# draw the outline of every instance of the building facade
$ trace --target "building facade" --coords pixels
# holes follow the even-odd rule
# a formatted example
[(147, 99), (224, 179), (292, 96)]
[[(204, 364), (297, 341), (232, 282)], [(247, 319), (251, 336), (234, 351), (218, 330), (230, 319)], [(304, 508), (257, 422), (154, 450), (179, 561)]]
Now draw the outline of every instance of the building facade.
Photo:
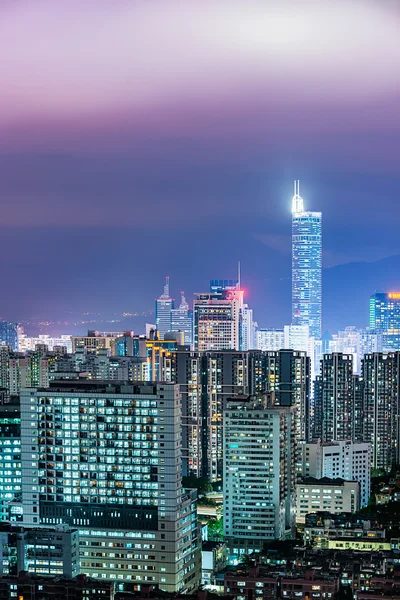
[(194, 345), (194, 349), (201, 352), (215, 350), (240, 350), (241, 311), (243, 307), (243, 291), (235, 289), (233, 290), (223, 290), (219, 292), (202, 294), (197, 294), (193, 306)]
[(362, 376), (364, 388), (364, 406), (363, 439), (371, 443), (371, 463), (374, 468), (389, 471), (394, 464), (398, 464), (400, 460), (400, 404), (399, 397), (400, 375), (400, 351), (386, 354), (382, 353), (366, 354), (362, 362)]
[(323, 443), (318, 441), (302, 445), (302, 473), (303, 477), (313, 477), (319, 479), (326, 477), (334, 479), (339, 478), (349, 481), (356, 481), (360, 483), (360, 507), (367, 506), (370, 498), (371, 488), (371, 480), (370, 469), (371, 459), (370, 444), (366, 442), (362, 442), (354, 443), (350, 441), (340, 441), (328, 443)]
[(311, 477), (306, 477), (301, 482), (296, 484), (296, 522), (304, 525), (306, 515), (314, 512), (325, 511), (332, 514), (345, 512), (352, 513), (357, 512), (360, 507), (360, 483), (356, 481), (346, 481), (340, 478), (331, 478), (325, 477), (318, 479)]
[(12, 348), (16, 353), (18, 350), (18, 323), (2, 321), (0, 321), (0, 346), (8, 346)]
[(256, 349), (263, 351), (277, 351), (282, 349), (285, 347), (284, 342), (284, 331), (281, 329), (258, 329), (256, 333)]
[(387, 293), (376, 293), (370, 297), (370, 320), (369, 325), (371, 330), (382, 336), (382, 350), (387, 352), (400, 350), (400, 292), (389, 292)]
[(183, 292), (181, 292), (181, 300), (179, 308), (171, 308), (171, 321), (169, 330), (174, 332), (179, 331), (184, 333), (184, 344), (191, 346), (193, 343), (193, 311), (190, 309)]
[(244, 352), (227, 351), (221, 352), (208, 352), (202, 353), (182, 349), (174, 351), (168, 359), (171, 367), (167, 370), (171, 377), (170, 381), (179, 384), (182, 396), (182, 405), (183, 471), (185, 475), (205, 476), (214, 482), (221, 478), (223, 473), (223, 408), (225, 400), (236, 395), (248, 394), (248, 385), (247, 370), (248, 354)]
[[(353, 369), (353, 354), (331, 353), (333, 354), (324, 354), (320, 364), (320, 374), (316, 381), (315, 392), (315, 412), (314, 417), (315, 437), (320, 437), (323, 442), (342, 440), (354, 440), (354, 431), (359, 425), (356, 421), (355, 404), (357, 400), (355, 396)], [(362, 402), (362, 397), (358, 403)]]
[(248, 369), (249, 391), (250, 395), (258, 395), (267, 392), (274, 392), (277, 406), (295, 406), (295, 413), (296, 433), (298, 440), (309, 440), (311, 423), (310, 418), (310, 360), (306, 353), (292, 350), (268, 351), (267, 352), (253, 351), (249, 353), (249, 364)]
[(201, 557), (197, 530), (196, 493), (181, 488), (181, 398), (178, 386), (170, 384), (56, 381), (48, 388), (23, 390), (21, 394), (22, 500), (24, 524), (52, 526), (63, 524), (79, 528), (81, 559), (81, 572), (96, 578), (104, 577), (128, 585), (140, 585), (145, 582), (154, 582), (167, 591), (189, 590), (199, 585), (201, 574)]
[(292, 324), (297, 325), (309, 325), (311, 334), (316, 339), (321, 339), (322, 315), (322, 212), (310, 212), (304, 211), (304, 202), (299, 193), (299, 181), (296, 182), (292, 204)]
[(296, 459), (294, 417), (294, 409), (290, 407), (282, 407), (270, 406), (266, 399), (261, 402), (246, 398), (238, 399), (227, 402), (224, 412), (224, 442), (225, 454), (223, 483), (224, 487), (224, 536), (228, 551), (228, 559), (231, 564), (237, 563), (241, 555), (261, 550), (266, 540), (282, 539), (293, 534), (295, 517), (294, 494)]

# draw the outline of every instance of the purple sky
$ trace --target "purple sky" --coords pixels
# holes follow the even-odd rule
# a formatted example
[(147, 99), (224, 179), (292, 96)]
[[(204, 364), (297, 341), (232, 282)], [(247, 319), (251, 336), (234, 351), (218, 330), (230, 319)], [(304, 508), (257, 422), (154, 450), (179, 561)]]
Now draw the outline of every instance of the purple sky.
[[(68, 296), (68, 290), (80, 288), (81, 306), (97, 304), (103, 283), (123, 276), (132, 282), (124, 306), (134, 303), (145, 309), (161, 289), (163, 273), (169, 273), (178, 290), (199, 291), (209, 277), (231, 276), (237, 259), (242, 258), (250, 280), (254, 278), (254, 303), (262, 311), (260, 296), (267, 292), (255, 279), (273, 282), (290, 276), (290, 204), (293, 179), (299, 177), (307, 208), (324, 211), (324, 267), (362, 260), (372, 261), (400, 253), (398, 226), (400, 215), (400, 9), (391, 0), (326, 2), (190, 0), (180, 1), (86, 0), (18, 2), (3, 0), (0, 7), (0, 195), (1, 207), (0, 233), (8, 251), (0, 258), (0, 266), (10, 282), (10, 291), (0, 299), (0, 316), (19, 318), (11, 309), (30, 315), (23, 282), (29, 281), (36, 311), (46, 302), (60, 309), (77, 302), (76, 295)], [(261, 324), (270, 325), (272, 303), (261, 313)], [(195, 243), (197, 256), (190, 255), (190, 244)], [(264, 273), (259, 257), (267, 262)]]

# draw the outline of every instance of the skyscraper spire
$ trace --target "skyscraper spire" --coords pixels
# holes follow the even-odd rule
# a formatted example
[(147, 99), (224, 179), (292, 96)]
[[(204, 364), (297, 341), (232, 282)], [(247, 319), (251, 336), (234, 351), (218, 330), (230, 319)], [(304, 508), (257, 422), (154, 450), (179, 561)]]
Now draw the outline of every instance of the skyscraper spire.
[(294, 195), (292, 201), (292, 213), (300, 213), (304, 212), (304, 202), (301, 196), (300, 197), (299, 187), (300, 181), (298, 180), (294, 180)]
[(166, 282), (164, 286), (164, 293), (163, 291), (162, 297), (167, 298), (169, 298), (169, 276), (166, 276)]
[(181, 302), (179, 308), (181, 310), (188, 310), (189, 306), (184, 295), (184, 291), (181, 291)]

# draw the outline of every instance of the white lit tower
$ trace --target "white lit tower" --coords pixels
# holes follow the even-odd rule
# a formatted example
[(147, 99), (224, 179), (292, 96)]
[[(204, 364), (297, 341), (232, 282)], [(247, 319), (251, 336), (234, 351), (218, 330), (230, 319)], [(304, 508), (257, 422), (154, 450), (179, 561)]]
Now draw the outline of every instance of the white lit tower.
[(312, 336), (317, 340), (321, 338), (322, 294), (322, 212), (304, 211), (304, 202), (299, 192), (299, 180), (294, 182), (294, 194), (292, 202), (292, 325), (308, 325)]

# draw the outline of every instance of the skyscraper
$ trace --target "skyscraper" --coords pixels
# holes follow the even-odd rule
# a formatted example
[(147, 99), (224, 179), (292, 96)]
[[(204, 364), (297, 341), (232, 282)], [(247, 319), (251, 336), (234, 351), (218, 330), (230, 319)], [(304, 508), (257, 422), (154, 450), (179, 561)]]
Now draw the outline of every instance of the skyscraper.
[(239, 350), (240, 346), (240, 321), (241, 311), (243, 307), (243, 292), (239, 289), (234, 289), (211, 293), (197, 294), (195, 299), (193, 308), (194, 318), (194, 349), (199, 351), (220, 350)]
[(164, 339), (166, 333), (171, 330), (171, 311), (174, 307), (174, 300), (170, 297), (169, 290), (169, 276), (166, 277), (166, 282), (163, 293), (155, 302), (156, 327), (158, 331), (160, 339)]
[(384, 351), (393, 351), (400, 350), (400, 292), (389, 292), (387, 293), (377, 293), (371, 296), (370, 301), (370, 322), (369, 326), (371, 330), (382, 336), (382, 346)]
[(166, 377), (170, 375), (174, 383), (179, 383), (182, 396), (182, 410), (183, 466), (184, 474), (203, 476), (215, 481), (222, 477), (223, 465), (222, 422), (223, 407), (226, 399), (238, 395), (247, 394), (247, 365), (248, 353), (236, 351), (210, 352), (202, 353), (182, 349), (171, 352), (165, 362), (171, 361), (171, 366)]
[(320, 339), (321, 335), (322, 301), (322, 216), (321, 212), (304, 211), (304, 202), (299, 193), (299, 181), (295, 181), (292, 205), (292, 321), (294, 325), (309, 325), (311, 335), (316, 339)]
[(297, 439), (302, 440), (309, 440), (310, 433), (310, 359), (305, 352), (291, 350), (267, 351), (250, 351), (248, 359), (248, 376), (249, 394), (254, 395), (259, 395), (265, 392), (275, 392), (275, 405), (295, 407), (294, 415)]
[(362, 375), (364, 386), (364, 398), (363, 439), (371, 444), (371, 463), (372, 467), (389, 471), (394, 464), (398, 464), (400, 460), (400, 401), (399, 397), (400, 381), (400, 351), (386, 354), (380, 353), (367, 354), (362, 361)]
[(356, 405), (354, 391), (355, 380), (353, 374), (353, 354), (332, 353), (324, 355), (320, 367), (320, 374), (316, 381), (315, 392), (315, 412), (314, 416), (315, 434), (325, 442), (329, 442), (341, 440), (354, 440), (355, 417), (355, 409)]
[(185, 344), (190, 345), (193, 343), (193, 311), (190, 309), (183, 292), (181, 292), (181, 302), (179, 308), (171, 308), (171, 318), (170, 331), (182, 331), (184, 334), (184, 340)]

